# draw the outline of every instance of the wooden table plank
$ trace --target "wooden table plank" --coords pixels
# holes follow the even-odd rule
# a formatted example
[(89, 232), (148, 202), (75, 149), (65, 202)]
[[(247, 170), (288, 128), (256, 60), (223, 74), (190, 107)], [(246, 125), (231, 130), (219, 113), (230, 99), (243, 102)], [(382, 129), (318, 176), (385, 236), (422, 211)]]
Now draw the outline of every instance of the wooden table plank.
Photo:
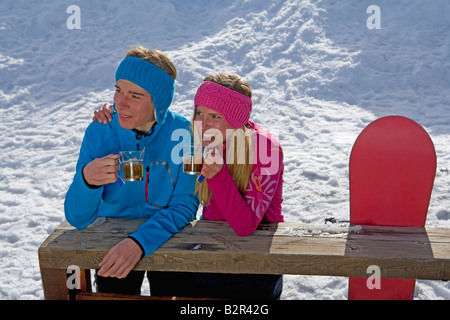
[[(368, 276), (367, 269), (370, 265), (378, 265), (384, 277), (425, 279), (434, 280), (450, 280), (450, 229), (440, 228), (415, 228), (337, 225), (316, 225), (293, 223), (263, 224), (249, 237), (238, 237), (226, 222), (208, 221), (196, 221), (177, 234), (154, 253), (139, 262), (134, 270), (236, 273), (289, 274), (339, 276)], [(83, 269), (94, 269), (111, 247), (139, 228), (143, 220), (107, 219), (99, 217), (94, 224), (83, 230), (76, 230), (66, 222), (62, 223), (39, 248), (39, 256), (41, 268), (66, 268), (70, 265), (76, 265)]]

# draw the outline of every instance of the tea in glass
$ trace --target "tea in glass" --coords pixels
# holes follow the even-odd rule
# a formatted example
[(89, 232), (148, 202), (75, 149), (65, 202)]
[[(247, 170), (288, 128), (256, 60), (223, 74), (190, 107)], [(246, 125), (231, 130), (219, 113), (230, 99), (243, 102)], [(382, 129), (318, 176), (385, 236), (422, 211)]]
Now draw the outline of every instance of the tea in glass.
[(122, 164), (123, 174), (123, 180), (126, 182), (143, 181), (144, 171), (143, 159), (144, 157), (145, 147), (144, 150), (138, 151), (121, 151), (120, 154), (120, 161), (118, 161)]

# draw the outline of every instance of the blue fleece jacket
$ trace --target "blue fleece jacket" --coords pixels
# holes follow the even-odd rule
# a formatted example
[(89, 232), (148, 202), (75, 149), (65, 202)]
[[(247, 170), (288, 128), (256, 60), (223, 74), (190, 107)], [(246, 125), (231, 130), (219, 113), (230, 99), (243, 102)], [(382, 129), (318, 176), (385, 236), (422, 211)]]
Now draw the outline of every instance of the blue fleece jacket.
[[(140, 227), (138, 231), (129, 235), (139, 243), (144, 251), (144, 256), (150, 255), (176, 233), (180, 231), (191, 221), (195, 219), (198, 206), (198, 198), (194, 193), (196, 177), (188, 175), (183, 173), (181, 162), (182, 140), (186, 138), (190, 124), (186, 118), (174, 112), (168, 110), (163, 123), (156, 123), (147, 136), (141, 136), (132, 131), (121, 127), (116, 114), (113, 115), (113, 121), (106, 125), (93, 121), (86, 130), (82, 144), (74, 178), (65, 198), (65, 213), (67, 221), (78, 229), (84, 229), (98, 217), (135, 218), (143, 218), (147, 219)], [(123, 151), (142, 150), (145, 146), (144, 167), (146, 177), (142, 182), (128, 182), (121, 187), (119, 183), (107, 184), (96, 189), (88, 186), (83, 179), (82, 168), (95, 159)], [(176, 141), (171, 141), (173, 132), (182, 132), (174, 135)]]

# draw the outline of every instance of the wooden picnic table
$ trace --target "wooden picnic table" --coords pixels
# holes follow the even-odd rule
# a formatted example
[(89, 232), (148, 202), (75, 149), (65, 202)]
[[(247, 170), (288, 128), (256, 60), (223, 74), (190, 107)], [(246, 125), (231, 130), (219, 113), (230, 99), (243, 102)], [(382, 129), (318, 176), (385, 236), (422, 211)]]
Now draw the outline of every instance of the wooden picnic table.
[[(136, 265), (135, 270), (223, 273), (312, 275), (354, 277), (369, 277), (368, 267), (374, 265), (380, 267), (382, 278), (404, 278), (409, 279), (450, 280), (450, 229), (444, 228), (418, 227), (357, 226), (346, 224), (317, 224), (287, 223), (261, 224), (253, 234), (247, 237), (238, 237), (226, 222), (200, 220), (192, 222), (152, 254), (143, 259)], [(112, 247), (138, 229), (144, 220), (134, 219), (98, 218), (93, 224), (82, 230), (77, 230), (65, 221), (43, 242), (39, 249), (39, 258), (44, 294), (46, 299), (93, 298), (101, 294), (92, 293), (89, 270), (98, 268), (98, 264)], [(75, 295), (68, 288), (66, 283), (68, 275), (67, 270), (68, 266), (76, 266), (81, 270), (80, 275), (81, 290)], [(113, 298), (112, 294), (103, 296), (107, 298)]]

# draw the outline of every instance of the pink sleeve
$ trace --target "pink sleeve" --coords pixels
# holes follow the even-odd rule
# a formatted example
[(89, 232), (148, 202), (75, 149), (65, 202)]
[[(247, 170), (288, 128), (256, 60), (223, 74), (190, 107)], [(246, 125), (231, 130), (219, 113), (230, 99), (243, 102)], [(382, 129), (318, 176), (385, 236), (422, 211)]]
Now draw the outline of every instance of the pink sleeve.
[(212, 179), (208, 179), (207, 182), (213, 194), (215, 200), (223, 216), (228, 223), (239, 236), (246, 236), (253, 233), (263, 218), (266, 211), (275, 194), (281, 179), (283, 169), (282, 162), (282, 153), (280, 152), (281, 165), (277, 165), (277, 170), (269, 172), (268, 169), (259, 164), (253, 169), (246, 193), (245, 198), (241, 196), (230, 174), (227, 166), (223, 166), (222, 170)]

